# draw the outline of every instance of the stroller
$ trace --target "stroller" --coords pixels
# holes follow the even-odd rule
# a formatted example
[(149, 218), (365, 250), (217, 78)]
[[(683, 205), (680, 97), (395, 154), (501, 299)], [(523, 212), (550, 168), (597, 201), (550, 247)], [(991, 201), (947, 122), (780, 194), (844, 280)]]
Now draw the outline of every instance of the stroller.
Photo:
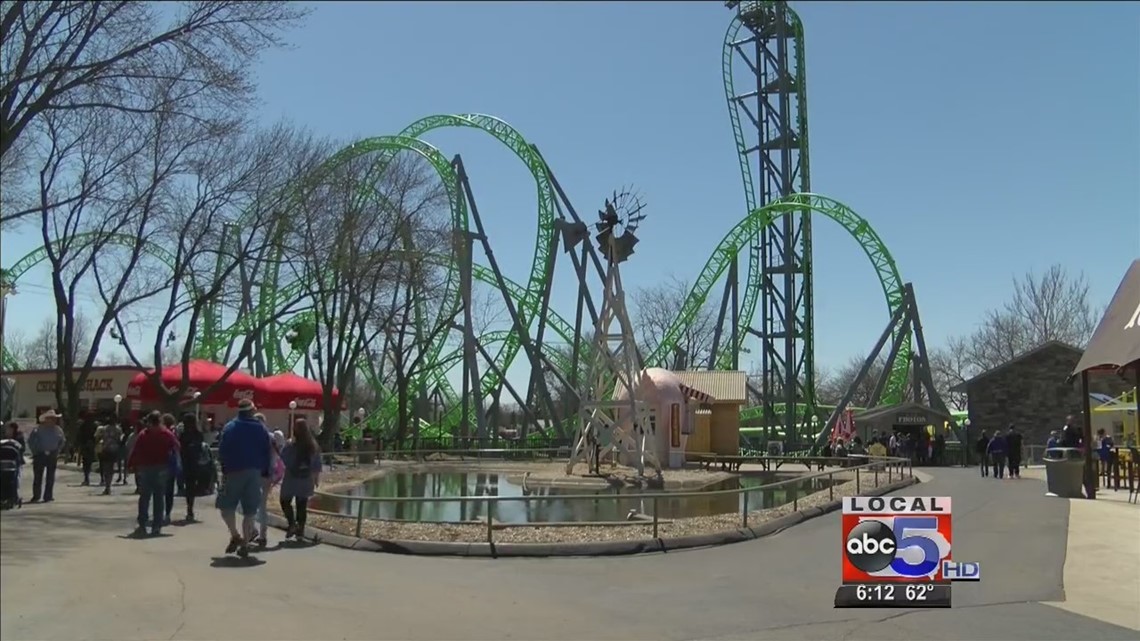
[(20, 467), (23, 457), (20, 443), (11, 439), (2, 439), (0, 443), (0, 510), (6, 510), (15, 507), (22, 507), (22, 501), (18, 492)]

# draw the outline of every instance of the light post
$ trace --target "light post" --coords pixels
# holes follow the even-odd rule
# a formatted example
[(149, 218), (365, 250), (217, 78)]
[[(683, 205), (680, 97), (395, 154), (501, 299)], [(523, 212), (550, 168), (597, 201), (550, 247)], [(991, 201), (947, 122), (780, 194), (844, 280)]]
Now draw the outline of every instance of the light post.
[(115, 413), (116, 425), (121, 421), (120, 407), (123, 397), (121, 394), (115, 394), (113, 398), (115, 405)]
[(361, 407), (355, 413), (355, 423), (359, 426), (360, 432), (354, 442), (362, 444), (366, 454), (362, 454), (359, 458), (359, 462), (365, 462), (370, 463), (374, 462), (374, 458), (375, 454), (369, 453), (371, 444), (371, 439), (366, 436), (363, 422), (366, 413), (365, 409)]
[(966, 418), (963, 423), (965, 430), (965, 441), (963, 444), (962, 442), (964, 467), (969, 466), (969, 455), (972, 445), (972, 441), (970, 431), (971, 422), (969, 418)]
[(287, 431), (287, 438), (291, 438), (295, 422), (295, 411), (298, 405), (297, 400), (291, 400), (288, 405), (289, 409), (289, 419)]
[(16, 287), (9, 281), (6, 270), (0, 269), (0, 414), (11, 405), (11, 400), (9, 397), (9, 391), (4, 374), (4, 361), (3, 356), (5, 343), (4, 342), (6, 310), (6, 299), (9, 294), (16, 294)]
[(201, 392), (197, 391), (193, 393), (193, 401), (195, 405), (195, 422), (201, 430), (200, 412), (201, 414), (201, 405), (199, 400), (201, 396)]

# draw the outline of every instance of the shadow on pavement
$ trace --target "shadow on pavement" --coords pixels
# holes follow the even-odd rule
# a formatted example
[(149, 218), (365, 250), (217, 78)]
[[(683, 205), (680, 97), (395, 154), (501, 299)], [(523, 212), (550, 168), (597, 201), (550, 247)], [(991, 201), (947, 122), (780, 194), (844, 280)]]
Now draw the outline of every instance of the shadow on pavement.
[(251, 555), (243, 559), (235, 556), (213, 557), (210, 563), (210, 567), (219, 568), (249, 568), (264, 565), (266, 562)]
[(47, 558), (54, 558), (85, 545), (89, 537), (104, 534), (117, 534), (133, 528), (133, 514), (120, 514), (116, 515), (73, 513), (26, 506), (17, 512), (5, 512), (0, 521), (0, 535), (4, 543), (0, 556), (3, 564), (26, 565)]

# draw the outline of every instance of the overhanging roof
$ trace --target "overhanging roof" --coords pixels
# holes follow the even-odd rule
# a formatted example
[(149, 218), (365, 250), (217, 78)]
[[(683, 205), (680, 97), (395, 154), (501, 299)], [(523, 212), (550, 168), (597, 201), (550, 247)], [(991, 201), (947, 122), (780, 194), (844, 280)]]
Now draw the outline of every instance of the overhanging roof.
[(1081, 354), (1080, 348), (1058, 340), (1052, 340), (1046, 342), (988, 370), (982, 372), (950, 388), (951, 391), (960, 392), (966, 391), (971, 384), (999, 373), (1018, 363), (1047, 350), (1058, 348), (1068, 350), (1076, 354)]
[(1075, 375), (1092, 369), (1103, 368), (1121, 369), (1126, 367), (1140, 365), (1140, 258), (1132, 261), (1073, 373)]
[(747, 373), (739, 371), (685, 370), (674, 372), (683, 385), (703, 393), (711, 398), (709, 402), (714, 403), (734, 403), (739, 404), (747, 402)]
[(908, 402), (895, 405), (883, 406), (869, 409), (859, 413), (854, 414), (853, 417), (856, 423), (873, 421), (892, 414), (911, 412), (912, 413), (923, 413), (930, 417), (943, 419), (945, 421), (949, 421), (953, 418), (948, 414), (939, 411), (929, 406), (914, 402)]

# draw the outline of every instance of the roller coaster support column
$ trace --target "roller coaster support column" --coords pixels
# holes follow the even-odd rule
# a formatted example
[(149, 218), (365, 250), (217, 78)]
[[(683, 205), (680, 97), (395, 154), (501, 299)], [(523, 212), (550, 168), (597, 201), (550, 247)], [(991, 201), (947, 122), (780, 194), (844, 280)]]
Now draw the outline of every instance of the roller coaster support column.
[[(894, 361), (907, 337), (913, 333), (917, 349), (911, 357), (915, 377), (914, 402), (922, 403), (922, 388), (925, 388), (930, 407), (944, 415), (951, 416), (933, 382), (922, 326), (912, 285), (905, 283), (903, 304), (897, 309), (855, 378), (839, 403), (834, 409), (818, 435), (813, 449), (817, 450), (826, 442), (837, 419), (846, 410), (855, 392), (861, 385), (889, 338), (894, 335), (894, 342), (882, 373), (877, 381), (870, 409), (875, 407), (894, 367)], [(957, 424), (951, 419), (949, 426), (964, 448), (968, 445), (959, 432)]]
[(461, 236), (454, 239), (460, 246), (456, 248), (460, 253), (460, 291), (463, 308), (463, 323), (461, 328), (463, 339), (463, 378), (461, 402), (462, 406), (461, 428), (463, 437), (470, 437), (470, 410), (473, 401), (476, 414), (477, 436), (480, 447), (484, 447), (487, 439), (486, 418), (483, 409), (482, 391), (476, 356), (477, 351), (472, 318), (472, 259), (475, 236), (472, 232), (461, 232)]
[[(496, 283), (501, 293), (519, 340), (530, 361), (532, 367), (541, 369), (543, 360), (530, 338), (527, 324), (519, 313), (509, 292), (486, 234), (461, 157), (456, 155), (452, 163), (462, 188), (461, 192), (467, 200), (469, 214), (476, 227), (475, 236), (481, 243), (489, 265), (495, 277)], [(539, 386), (539, 395), (549, 418), (553, 421), (556, 415), (551, 397), (546, 388), (544, 377), (540, 377), (537, 382)], [(555, 422), (556, 430), (560, 436), (564, 436), (561, 425)], [(477, 386), (476, 391), (481, 394), (481, 390)]]
[[(537, 354), (542, 354), (543, 343), (550, 310), (550, 300), (553, 280), (552, 275), (557, 256), (557, 249), (558, 237), (556, 233), (550, 236), (548, 254), (551, 258), (550, 267), (551, 272), (543, 284), (542, 302), (540, 307), (536, 332), (534, 342), (534, 349)], [(545, 367), (532, 367), (527, 392), (527, 406), (533, 406), (536, 394), (546, 390), (545, 383)], [(501, 394), (501, 383), (498, 390)], [(557, 420), (552, 415), (551, 420)]]
[[(714, 331), (711, 353), (708, 362), (708, 369), (715, 369), (717, 364), (717, 356), (720, 352), (720, 345), (726, 312), (731, 308), (731, 316), (730, 335), (731, 345), (739, 345), (739, 317), (738, 294), (739, 289), (738, 260), (733, 259), (729, 267), (717, 320)], [(739, 366), (739, 351), (734, 349), (731, 352), (731, 366), (735, 371)]]
[[(725, 4), (737, 14), (729, 35), (745, 28), (747, 37), (725, 41), (725, 61), (740, 58), (747, 63), (750, 85), (738, 92), (733, 82), (731, 64), (725, 70), (726, 90), (749, 208), (762, 207), (796, 192), (810, 192), (805, 74), (802, 23), (785, 1), (730, 1)], [(761, 308), (760, 332), (764, 335), (761, 352), (761, 392), (766, 423), (783, 425), (789, 446), (795, 448), (801, 439), (798, 431), (801, 420), (809, 424), (814, 413), (814, 364), (813, 351), (811, 218), (805, 211), (792, 214), (761, 230), (759, 243), (752, 247), (745, 307), (749, 315), (755, 306), (754, 290), (758, 288)], [(777, 417), (775, 405), (783, 403), (783, 413)], [(802, 416), (797, 416), (797, 405), (805, 407)]]

